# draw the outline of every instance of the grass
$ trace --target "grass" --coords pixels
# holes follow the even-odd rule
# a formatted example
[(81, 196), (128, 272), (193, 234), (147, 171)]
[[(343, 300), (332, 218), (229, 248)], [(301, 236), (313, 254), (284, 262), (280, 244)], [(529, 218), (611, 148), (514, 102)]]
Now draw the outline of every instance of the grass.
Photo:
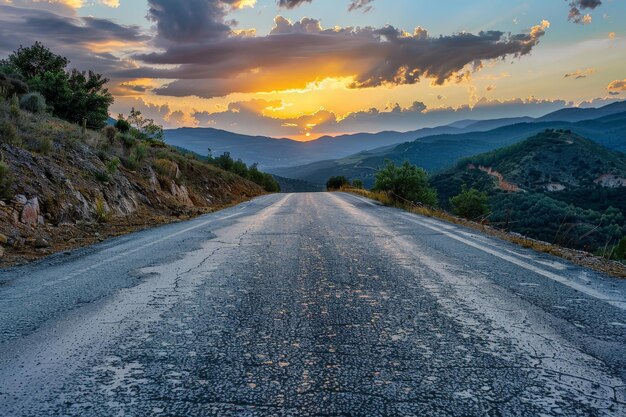
[(487, 224), (470, 221), (453, 215), (443, 210), (424, 206), (411, 205), (400, 203), (393, 199), (386, 193), (348, 187), (344, 187), (340, 191), (362, 196), (379, 202), (386, 206), (395, 207), (415, 214), (438, 219), (451, 223), (467, 227), (534, 251), (560, 257), (578, 265), (619, 278), (626, 278), (626, 264), (608, 259), (585, 252), (561, 247), (559, 246), (495, 228)]

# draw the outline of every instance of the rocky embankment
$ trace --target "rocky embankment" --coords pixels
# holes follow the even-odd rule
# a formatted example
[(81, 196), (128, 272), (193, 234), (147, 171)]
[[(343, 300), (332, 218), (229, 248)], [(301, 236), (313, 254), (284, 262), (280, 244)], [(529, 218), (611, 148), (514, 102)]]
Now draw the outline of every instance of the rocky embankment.
[(8, 122), (1, 120), (0, 141), (0, 266), (22, 263), (56, 252), (89, 244), (108, 237), (159, 224), (188, 218), (254, 197), (263, 193), (262, 188), (250, 181), (206, 163), (159, 142), (124, 143), (107, 139), (102, 132), (82, 131), (79, 127), (48, 117), (35, 116), (23, 112), (19, 120), (13, 122), (17, 127), (9, 138), (5, 133)]

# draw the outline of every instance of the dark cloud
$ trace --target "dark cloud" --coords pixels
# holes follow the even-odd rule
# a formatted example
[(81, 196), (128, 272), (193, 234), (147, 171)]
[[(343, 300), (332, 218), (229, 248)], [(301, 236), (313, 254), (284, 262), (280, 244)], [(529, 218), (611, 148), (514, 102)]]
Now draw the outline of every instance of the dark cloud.
[(583, 10), (587, 9), (592, 10), (602, 5), (602, 0), (565, 0), (569, 2), (570, 9), (568, 19), (576, 23), (586, 24), (591, 22), (591, 16), (583, 14)]
[(278, 0), (277, 2), (280, 7), (291, 9), (299, 6), (305, 3), (310, 3), (313, 1), (311, 0)]
[(351, 0), (350, 5), (349, 3), (348, 9), (349, 11), (362, 10), (364, 11), (362, 12), (367, 12), (371, 11), (372, 7), (371, 2), (372, 4), (373, 0)]
[(270, 91), (291, 88), (302, 88), (309, 82), (331, 77), (355, 77), (351, 88), (364, 88), (385, 85), (414, 84), (427, 77), (437, 84), (463, 79), (467, 72), (481, 68), (483, 61), (527, 55), (539, 42), (549, 24), (544, 22), (525, 33), (509, 34), (498, 31), (481, 32), (477, 34), (463, 33), (446, 36), (430, 37), (424, 29), (418, 28), (410, 34), (392, 26), (379, 27), (323, 29), (318, 20), (306, 18), (294, 23), (280, 16), (275, 19), (276, 25), (268, 36), (256, 37), (231, 36), (207, 39), (205, 35), (192, 36), (188, 42), (170, 45), (165, 51), (136, 55), (135, 58), (150, 65), (178, 65), (173, 69), (140, 68), (123, 72), (124, 76), (173, 79), (177, 80), (156, 91), (160, 94), (177, 96), (196, 95), (203, 97), (214, 97), (236, 92)]
[(607, 89), (610, 95), (617, 95), (621, 93), (622, 92), (626, 91), (626, 79), (622, 79), (624, 80), (615, 80), (610, 83), (607, 87)]
[(595, 72), (595, 68), (588, 68), (586, 69), (581, 69), (568, 73), (565, 74), (564, 77), (565, 78), (582, 79), (586, 78), (591, 75)]
[(6, 56), (21, 45), (28, 46), (37, 41), (41, 41), (55, 52), (67, 56), (72, 62), (72, 66), (83, 69), (90, 68), (98, 71), (107, 73), (129, 66), (110, 53), (100, 51), (99, 44), (105, 44), (113, 42), (119, 42), (123, 44), (144, 42), (149, 39), (138, 26), (129, 26), (119, 25), (109, 20), (91, 17), (79, 17), (75, 15), (59, 14), (51, 11), (33, 8), (26, 8), (9, 5), (0, 5), (0, 56)]

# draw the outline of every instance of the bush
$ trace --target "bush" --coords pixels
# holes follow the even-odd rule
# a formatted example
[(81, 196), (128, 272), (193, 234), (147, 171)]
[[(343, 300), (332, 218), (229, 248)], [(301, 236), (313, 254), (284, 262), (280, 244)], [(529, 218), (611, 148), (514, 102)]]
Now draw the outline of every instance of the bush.
[(139, 167), (139, 165), (138, 161), (133, 157), (135, 156), (131, 156), (127, 158), (123, 158), (122, 161), (123, 166), (132, 171), (136, 171)]
[(349, 182), (346, 177), (342, 176), (332, 176), (334, 177), (330, 177), (326, 183), (326, 189), (329, 190), (336, 190), (340, 189), (345, 186), (349, 185)]
[(94, 212), (96, 219), (99, 223), (103, 223), (108, 221), (110, 217), (110, 214), (107, 209), (103, 198), (102, 197), (98, 197), (95, 203)]
[(156, 159), (153, 165), (156, 172), (160, 175), (171, 179), (175, 179), (178, 171), (178, 167), (176, 163), (166, 159)]
[(419, 203), (434, 207), (438, 203), (436, 191), (430, 187), (428, 180), (428, 175), (424, 169), (411, 165), (408, 161), (397, 167), (392, 161), (387, 161), (385, 167), (380, 170), (376, 175), (374, 190), (379, 191), (387, 192), (397, 201), (403, 202), (407, 201), (415, 203)]
[(135, 145), (136, 141), (136, 139), (131, 135), (127, 133), (122, 133), (117, 135), (118, 138), (126, 148), (130, 149), (131, 148)]
[(133, 157), (138, 163), (144, 160), (147, 153), (147, 149), (146, 146), (140, 143), (134, 148), (133, 153)]
[(481, 192), (474, 188), (467, 189), (466, 185), (462, 185), (461, 193), (454, 197), (450, 198), (450, 204), (454, 213), (459, 216), (463, 217), (470, 220), (474, 220), (483, 217), (489, 213), (488, 196), (486, 192)]
[(626, 260), (626, 236), (620, 240), (620, 241), (613, 251), (613, 258), (617, 260)]
[(50, 153), (53, 149), (53, 143), (51, 139), (47, 137), (44, 137), (40, 139), (39, 144), (39, 152), (44, 155), (49, 155)]
[(0, 142), (5, 143), (16, 146), (20, 146), (22, 142), (18, 135), (17, 129), (13, 123), (9, 122), (2, 122), (0, 125)]
[(233, 169), (235, 162), (231, 156), (230, 152), (224, 152), (222, 155), (214, 159), (214, 162), (217, 166), (226, 171), (230, 171)]
[(106, 167), (109, 174), (114, 175), (117, 170), (120, 163), (121, 162), (119, 158), (116, 157), (106, 162)]
[(354, 179), (352, 182), (352, 187), (359, 189), (363, 189), (364, 187), (362, 180), (358, 179)]
[(41, 94), (37, 92), (33, 92), (25, 95), (21, 97), (20, 102), (20, 108), (29, 112), (38, 114), (39, 113), (45, 113), (47, 109), (45, 98)]
[(114, 126), (107, 125), (102, 130), (103, 134), (108, 142), (112, 145), (114, 144), (118, 131)]
[(130, 123), (124, 119), (122, 115), (120, 115), (114, 126), (118, 131), (124, 134), (129, 132), (130, 131), (131, 127)]
[(13, 197), (12, 184), (13, 186), (13, 177), (8, 166), (4, 161), (0, 161), (0, 199), (7, 200)]
[(21, 114), (20, 112), (19, 101), (16, 95), (14, 95), (11, 100), (10, 109), (10, 114), (14, 121), (19, 121)]
[(103, 183), (108, 183), (110, 180), (110, 178), (107, 172), (95, 171), (93, 175), (96, 180)]

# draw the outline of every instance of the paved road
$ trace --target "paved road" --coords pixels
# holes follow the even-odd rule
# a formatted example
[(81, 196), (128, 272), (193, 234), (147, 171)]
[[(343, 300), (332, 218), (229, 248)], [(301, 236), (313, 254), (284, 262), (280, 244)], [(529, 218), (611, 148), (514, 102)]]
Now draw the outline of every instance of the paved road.
[(548, 256), (539, 255), (468, 230), (379, 205), (349, 194), (266, 195), (243, 205), (189, 221), (121, 237), (20, 268), (0, 271), (0, 416), (400, 416), (626, 416), (626, 282), (601, 276)]

